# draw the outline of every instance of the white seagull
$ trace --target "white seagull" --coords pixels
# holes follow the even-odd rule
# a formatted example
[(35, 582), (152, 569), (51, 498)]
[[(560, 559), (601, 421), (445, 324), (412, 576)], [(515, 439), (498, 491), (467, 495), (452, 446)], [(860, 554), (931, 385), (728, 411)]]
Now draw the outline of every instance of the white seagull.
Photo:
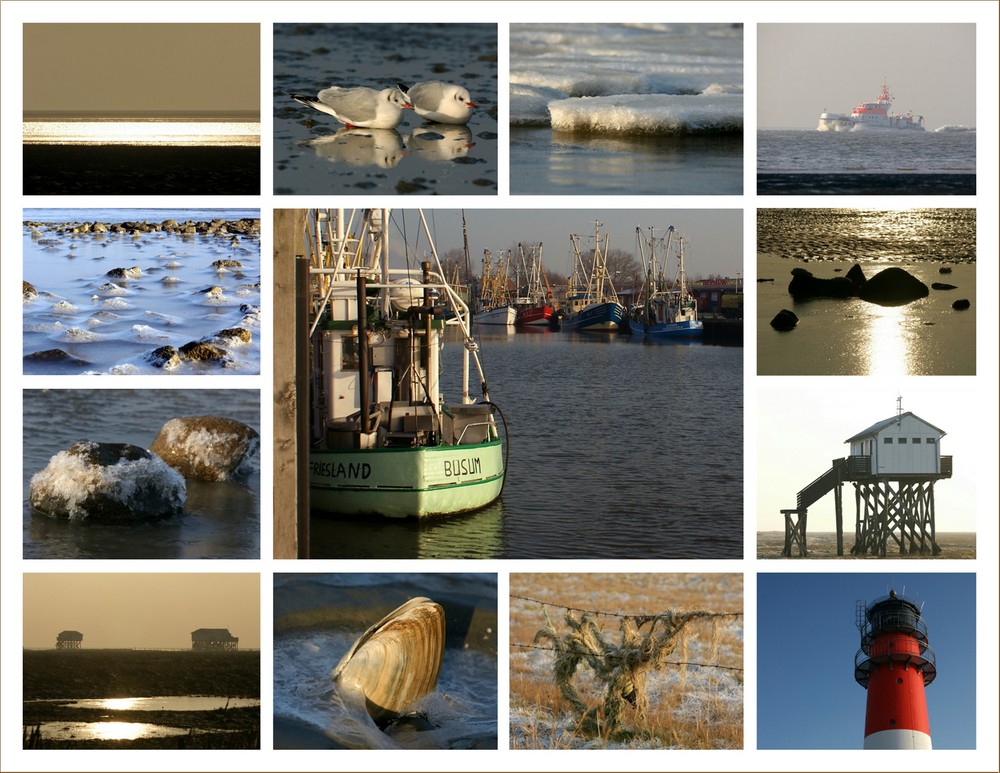
[(417, 82), (408, 89), (402, 84), (398, 84), (400, 89), (406, 94), (416, 114), (432, 122), (452, 124), (467, 124), (473, 110), (479, 106), (472, 100), (468, 90), (459, 86), (438, 81)]
[(319, 111), (332, 116), (349, 128), (395, 129), (402, 120), (402, 109), (413, 109), (407, 97), (400, 89), (393, 87), (379, 91), (365, 87), (349, 88), (332, 86), (319, 92), (316, 97), (292, 94), (292, 98)]

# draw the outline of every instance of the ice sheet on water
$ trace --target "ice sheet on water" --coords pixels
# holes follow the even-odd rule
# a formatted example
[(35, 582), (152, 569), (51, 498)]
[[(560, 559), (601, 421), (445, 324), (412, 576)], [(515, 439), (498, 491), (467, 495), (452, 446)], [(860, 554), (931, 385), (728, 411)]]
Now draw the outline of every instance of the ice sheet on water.
[[(742, 28), (737, 24), (658, 24), (654, 25), (532, 24), (511, 26), (510, 123), (518, 125), (547, 125), (552, 103), (574, 98), (647, 95), (696, 97), (713, 105), (717, 95), (743, 95)], [(738, 120), (726, 130), (742, 129), (742, 107), (740, 103)], [(606, 122), (590, 121), (590, 131), (600, 131)], [(654, 116), (638, 121), (644, 125), (656, 121)], [(692, 124), (687, 131), (698, 131), (698, 124)]]
[(743, 124), (743, 96), (724, 95), (709, 97), (677, 95), (617, 95), (608, 97), (574, 98), (552, 102), (548, 105), (553, 129), (564, 131), (581, 131), (620, 134), (654, 134), (728, 132), (741, 131)]

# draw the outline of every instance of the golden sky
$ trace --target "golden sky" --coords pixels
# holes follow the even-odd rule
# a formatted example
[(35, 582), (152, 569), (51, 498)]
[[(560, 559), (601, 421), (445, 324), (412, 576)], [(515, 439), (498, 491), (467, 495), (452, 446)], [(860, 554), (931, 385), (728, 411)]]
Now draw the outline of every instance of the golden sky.
[(259, 113), (260, 95), (260, 24), (175, 24), (171, 23), (119, 24), (24, 24), (24, 86), (23, 109), (26, 114), (41, 111), (76, 112), (119, 112), (124, 117), (150, 111), (227, 113), (233, 111)]
[(191, 648), (191, 632), (199, 628), (228, 628), (232, 635), (238, 637), (240, 649), (260, 648), (260, 578), (258, 574), (198, 573), (24, 573), (23, 647), (54, 647), (57, 634), (66, 629), (83, 633), (83, 648)]

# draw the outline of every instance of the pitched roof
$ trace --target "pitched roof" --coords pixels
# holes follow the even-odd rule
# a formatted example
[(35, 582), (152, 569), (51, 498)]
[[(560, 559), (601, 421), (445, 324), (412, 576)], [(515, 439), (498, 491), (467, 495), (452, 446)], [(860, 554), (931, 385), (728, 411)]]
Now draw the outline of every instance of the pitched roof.
[(846, 443), (850, 443), (856, 440), (872, 436), (895, 423), (905, 417), (910, 417), (928, 426), (943, 436), (947, 433), (932, 424), (910, 412), (907, 412), (878, 422), (844, 441)]

